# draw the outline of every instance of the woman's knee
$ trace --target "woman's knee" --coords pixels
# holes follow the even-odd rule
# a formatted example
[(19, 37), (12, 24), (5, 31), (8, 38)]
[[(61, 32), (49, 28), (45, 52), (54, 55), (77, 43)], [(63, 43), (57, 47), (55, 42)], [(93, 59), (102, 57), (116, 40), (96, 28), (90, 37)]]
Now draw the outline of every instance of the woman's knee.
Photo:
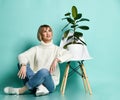
[(48, 69), (42, 68), (44, 69), (41, 69), (37, 72), (39, 75), (48, 76), (50, 75), (50, 71), (49, 73)]

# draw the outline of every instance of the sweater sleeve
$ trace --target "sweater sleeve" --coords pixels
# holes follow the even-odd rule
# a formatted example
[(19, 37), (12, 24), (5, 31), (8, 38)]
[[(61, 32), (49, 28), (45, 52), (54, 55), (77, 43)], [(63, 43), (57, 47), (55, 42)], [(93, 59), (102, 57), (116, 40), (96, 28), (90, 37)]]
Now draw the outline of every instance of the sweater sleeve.
[(70, 61), (71, 58), (73, 57), (69, 51), (65, 49), (61, 48), (58, 49), (58, 53), (57, 57), (60, 61), (60, 63), (61, 63), (65, 62)]
[(31, 62), (32, 60), (34, 63), (34, 60), (36, 52), (36, 47), (33, 47), (28, 50), (18, 55), (18, 58), (19, 64), (26, 64)]

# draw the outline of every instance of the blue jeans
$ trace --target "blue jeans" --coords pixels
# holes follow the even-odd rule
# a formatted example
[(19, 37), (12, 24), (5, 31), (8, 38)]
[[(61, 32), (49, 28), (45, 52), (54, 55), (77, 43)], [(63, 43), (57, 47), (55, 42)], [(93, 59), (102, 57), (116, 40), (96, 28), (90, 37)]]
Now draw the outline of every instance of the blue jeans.
[(28, 89), (32, 90), (36, 88), (38, 88), (36, 87), (42, 84), (47, 88), (49, 92), (53, 92), (55, 88), (54, 83), (52, 77), (50, 73), (47, 69), (44, 68), (35, 73), (32, 71), (29, 64), (27, 64), (26, 68), (27, 66), (26, 73), (26, 77), (23, 81), (24, 83), (28, 88)]

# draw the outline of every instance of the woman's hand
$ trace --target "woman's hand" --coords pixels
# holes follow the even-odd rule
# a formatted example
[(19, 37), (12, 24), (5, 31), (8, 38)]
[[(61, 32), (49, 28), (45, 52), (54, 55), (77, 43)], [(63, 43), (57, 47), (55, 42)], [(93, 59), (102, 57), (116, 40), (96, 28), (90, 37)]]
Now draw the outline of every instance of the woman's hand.
[(17, 74), (20, 79), (25, 79), (26, 75), (26, 66), (24, 65), (22, 65), (18, 73), (19, 74)]
[(58, 63), (59, 62), (61, 61), (57, 58), (55, 59), (54, 59), (50, 67), (50, 73), (53, 73), (55, 70)]

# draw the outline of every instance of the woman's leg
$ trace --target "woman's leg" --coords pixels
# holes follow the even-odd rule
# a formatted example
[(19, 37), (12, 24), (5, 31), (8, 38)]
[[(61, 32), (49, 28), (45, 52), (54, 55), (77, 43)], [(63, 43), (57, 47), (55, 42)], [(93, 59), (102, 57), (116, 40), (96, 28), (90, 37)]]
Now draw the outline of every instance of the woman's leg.
[(48, 92), (53, 92), (54, 90), (54, 83), (52, 79), (52, 77), (50, 73), (47, 69), (42, 69), (38, 71), (38, 72), (31, 76), (31, 74), (29, 78), (30, 78), (26, 83), (26, 85), (21, 88), (6, 87), (5, 90), (4, 88), (5, 93), (10, 94), (22, 94), (29, 89), (31, 90), (35, 88), (41, 84), (42, 84), (50, 91)]
[[(4, 92), (7, 94), (22, 94), (29, 89), (25, 86), (22, 87), (20, 88), (6, 87), (4, 88)], [(26, 82), (33, 76), (34, 76), (34, 73), (31, 69), (29, 64), (27, 64), (26, 68), (27, 66), (26, 75), (25, 79), (23, 79), (24, 84), (24, 86)], [(19, 63), (18, 65), (18, 69), (20, 69)]]
[[(26, 75), (25, 79), (22, 79), (24, 84), (25, 86), (25, 84), (34, 74), (34, 73), (30, 67), (30, 64), (27, 64), (26, 67)], [(18, 63), (18, 68), (20, 71), (20, 67)]]
[[(27, 64), (26, 67), (26, 76), (24, 80), (23, 78), (23, 82), (25, 86), (23, 86), (23, 87), (19, 89), (19, 94), (21, 94), (28, 90), (27, 86), (25, 85), (27, 81), (28, 82), (30, 78), (34, 76), (34, 73), (30, 67), (30, 64)], [(19, 67), (18, 67), (19, 69), (21, 68)]]
[(32, 89), (40, 85), (41, 84), (42, 84), (50, 91), (48, 92), (53, 92), (54, 90), (54, 83), (52, 79), (52, 77), (50, 73), (47, 69), (42, 69), (40, 70), (36, 73), (34, 75), (32, 78), (31, 77), (27, 83), (26, 81), (26, 87), (27, 85), (28, 89)]

